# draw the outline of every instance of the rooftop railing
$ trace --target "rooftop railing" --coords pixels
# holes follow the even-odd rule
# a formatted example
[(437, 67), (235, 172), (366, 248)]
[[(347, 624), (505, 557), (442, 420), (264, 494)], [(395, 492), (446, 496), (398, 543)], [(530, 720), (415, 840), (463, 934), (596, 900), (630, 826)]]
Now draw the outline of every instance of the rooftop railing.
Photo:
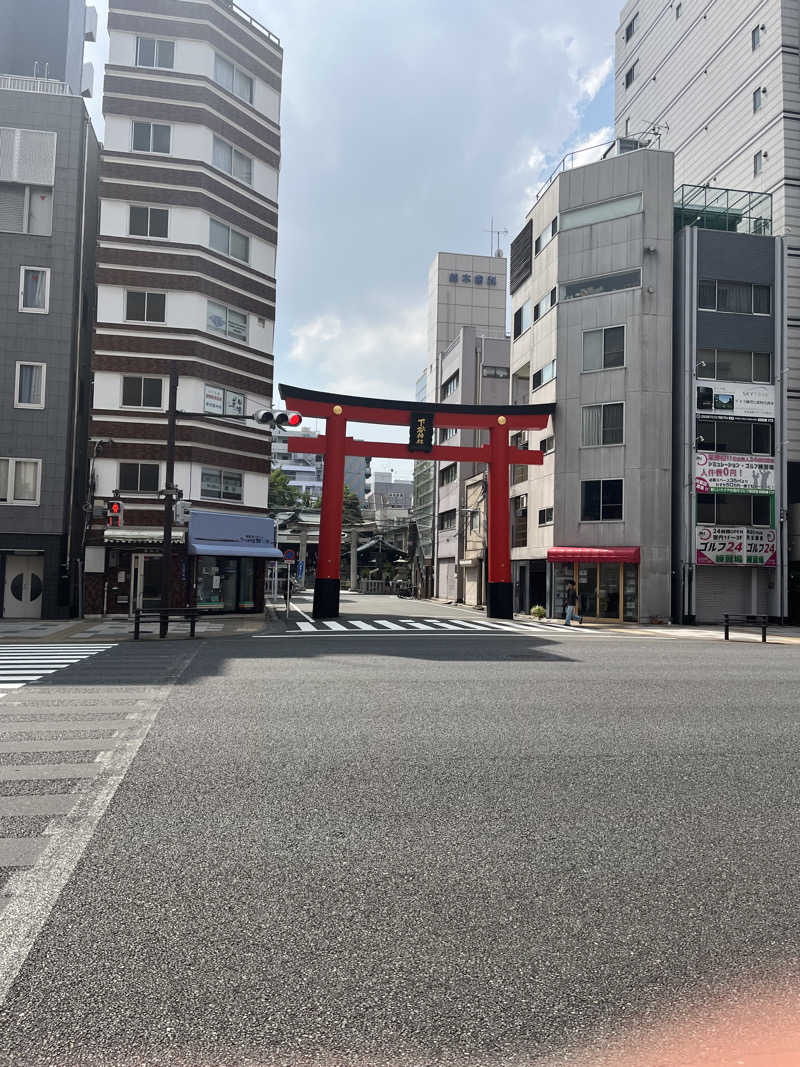
[(247, 12), (242, 9), (232, 0), (220, 0), (221, 5), (232, 11), (249, 24), (253, 28), (264, 34), (273, 43), (280, 47), (280, 39), (257, 20)]
[(701, 228), (768, 236), (772, 234), (772, 194), (753, 191), (694, 185), (682, 185), (675, 191), (675, 231), (691, 225)]
[(54, 79), (22, 76), (6, 74), (0, 74), (0, 89), (27, 92), (45, 93), (53, 95), (72, 95), (68, 84)]
[[(592, 152), (596, 154), (602, 150), (606, 150), (616, 142), (612, 140), (572, 151), (564, 156), (554, 170), (542, 185), (537, 193), (537, 201), (553, 183), (559, 174), (583, 165), (583, 161), (581, 157), (585, 157), (586, 153)], [(587, 162), (595, 162), (594, 157)]]

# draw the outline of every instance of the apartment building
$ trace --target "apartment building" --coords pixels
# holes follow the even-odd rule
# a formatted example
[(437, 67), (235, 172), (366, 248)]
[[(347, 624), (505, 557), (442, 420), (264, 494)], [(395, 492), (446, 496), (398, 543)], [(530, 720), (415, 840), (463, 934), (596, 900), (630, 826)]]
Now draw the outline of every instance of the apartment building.
[(630, 0), (622, 9), (615, 39), (615, 127), (617, 136), (655, 143), (674, 152), (677, 187), (695, 187), (692, 198), (702, 193), (710, 210), (729, 208), (752, 220), (748, 232), (760, 234), (758, 220), (769, 213), (735, 191), (746, 190), (771, 197), (771, 233), (784, 238), (786, 265), (786, 361), (775, 384), (786, 408), (780, 432), (787, 467), (785, 504), (779, 506), (776, 529), (781, 543), (792, 545), (789, 572), (793, 617), (800, 621), (800, 178), (800, 8), (795, 0), (689, 0), (668, 3), (661, 0)]
[(543, 466), (515, 467), (511, 475), (512, 567), (518, 611), (541, 603), (551, 616), (560, 617), (567, 582), (577, 581), (586, 617), (625, 621), (670, 617), (670, 511), (672, 415), (673, 165), (671, 153), (641, 149), (560, 173), (540, 195), (511, 248), (510, 276), (513, 322), (511, 349), (511, 396), (516, 403), (556, 403), (556, 413), (548, 430), (514, 440), (519, 447), (539, 448), (544, 454)]
[[(97, 204), (98, 145), (83, 101), (64, 78), (65, 70), (82, 71), (83, 39), (93, 36), (82, 5), (72, 5), (81, 32), (54, 40), (33, 5), (17, 8), (0, 44), (0, 234), (4, 251), (0, 270), (0, 615), (9, 618), (65, 617), (79, 613), (86, 495), (86, 440), (89, 402)], [(31, 44), (40, 32), (52, 77), (28, 76), (29, 60), (11, 55), (9, 40)]]
[(24, 0), (23, 3), (4, 4), (2, 33), (0, 37), (0, 80), (12, 77), (64, 85), (68, 94), (75, 96), (92, 96), (93, 64), (84, 63), (84, 41), (96, 41), (97, 11), (82, 0)]
[[(456, 337), (442, 354), (440, 360), (440, 399), (447, 402), (470, 405), (489, 404), (507, 404), (509, 400), (509, 338), (479, 336), (475, 327), (461, 327)], [(476, 472), (479, 465), (469, 462), (437, 462), (436, 529), (436, 563), (438, 596), (453, 601), (465, 600), (468, 579), (467, 570), (479, 564), (466, 559), (464, 550), (467, 533), (466, 485)], [(439, 430), (438, 442), (453, 446), (476, 447), (489, 442), (488, 431), (448, 429)]]
[[(442, 355), (456, 338), (461, 327), (474, 328), (477, 336), (489, 338), (506, 338), (507, 260), (503, 255), (479, 256), (440, 252), (436, 254), (429, 270), (427, 314), (427, 363), (416, 383), (415, 397), (420, 402), (438, 402), (452, 396), (447, 390), (453, 387), (442, 375)], [(421, 555), (426, 561), (426, 592), (433, 595), (438, 579), (435, 564), (435, 543), (438, 488), (436, 464), (428, 459), (414, 464), (414, 517), (419, 531)]]
[(170, 370), (178, 373), (175, 483), (193, 507), (188, 528), (176, 527), (171, 599), (176, 606), (188, 603), (229, 610), (257, 610), (261, 603), (265, 557), (269, 461), (267, 432), (243, 417), (272, 404), (282, 51), (276, 36), (229, 0), (140, 0), (134, 5), (112, 0), (109, 7), (110, 53), (104, 92), (105, 140), (101, 172), (97, 283), (98, 298), (91, 433), (94, 496), (101, 504), (119, 495), (125, 510), (121, 529), (93, 528), (87, 553), (87, 611), (129, 612), (159, 601)]

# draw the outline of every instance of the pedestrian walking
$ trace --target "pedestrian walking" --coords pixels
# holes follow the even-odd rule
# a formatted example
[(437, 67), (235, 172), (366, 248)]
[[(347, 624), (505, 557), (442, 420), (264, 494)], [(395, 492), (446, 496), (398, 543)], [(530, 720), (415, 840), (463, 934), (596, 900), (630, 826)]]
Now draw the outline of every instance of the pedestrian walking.
[(569, 626), (573, 618), (577, 618), (578, 622), (582, 625), (583, 620), (582, 615), (578, 615), (579, 601), (577, 590), (574, 581), (569, 581), (566, 593), (566, 613), (564, 625)]

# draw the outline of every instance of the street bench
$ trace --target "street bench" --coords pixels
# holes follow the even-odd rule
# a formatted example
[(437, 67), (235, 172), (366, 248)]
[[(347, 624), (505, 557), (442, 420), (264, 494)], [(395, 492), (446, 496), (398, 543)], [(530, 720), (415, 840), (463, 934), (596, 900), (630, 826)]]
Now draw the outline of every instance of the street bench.
[(724, 625), (724, 639), (729, 641), (729, 634), (731, 625), (735, 625), (738, 627), (753, 627), (761, 629), (761, 639), (764, 644), (767, 639), (766, 635), (769, 616), (764, 614), (736, 614), (726, 613), (723, 615)]
[(188, 621), (190, 625), (190, 637), (195, 638), (195, 629), (198, 618), (210, 613), (204, 609), (192, 608), (186, 609), (170, 609), (166, 611), (159, 610), (146, 612), (141, 609), (136, 609), (134, 617), (134, 640), (139, 640), (141, 633), (141, 622), (158, 621), (160, 625), (159, 632), (159, 638), (167, 637), (169, 619), (173, 618), (183, 621)]

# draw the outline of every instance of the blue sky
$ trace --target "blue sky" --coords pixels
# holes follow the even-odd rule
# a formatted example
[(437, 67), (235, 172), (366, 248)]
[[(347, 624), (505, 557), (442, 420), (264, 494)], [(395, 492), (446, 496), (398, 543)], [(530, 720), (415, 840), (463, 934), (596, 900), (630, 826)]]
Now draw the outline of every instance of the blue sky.
[[(413, 397), (414, 383), (425, 362), (425, 307), (428, 268), (436, 251), (489, 253), (489, 219), (510, 232), (504, 239), (506, 254), (540, 183), (570, 148), (609, 139), (613, 120), (612, 53), (621, 0), (572, 0), (559, 6), (545, 0), (410, 0), (402, 6), (351, 0), (242, 0), (242, 6), (280, 37), (285, 51), (275, 354), (276, 382), (401, 398)], [(105, 48), (104, 32), (92, 52), (99, 91)], [(101, 26), (106, 22), (105, 0), (96, 0)]]

